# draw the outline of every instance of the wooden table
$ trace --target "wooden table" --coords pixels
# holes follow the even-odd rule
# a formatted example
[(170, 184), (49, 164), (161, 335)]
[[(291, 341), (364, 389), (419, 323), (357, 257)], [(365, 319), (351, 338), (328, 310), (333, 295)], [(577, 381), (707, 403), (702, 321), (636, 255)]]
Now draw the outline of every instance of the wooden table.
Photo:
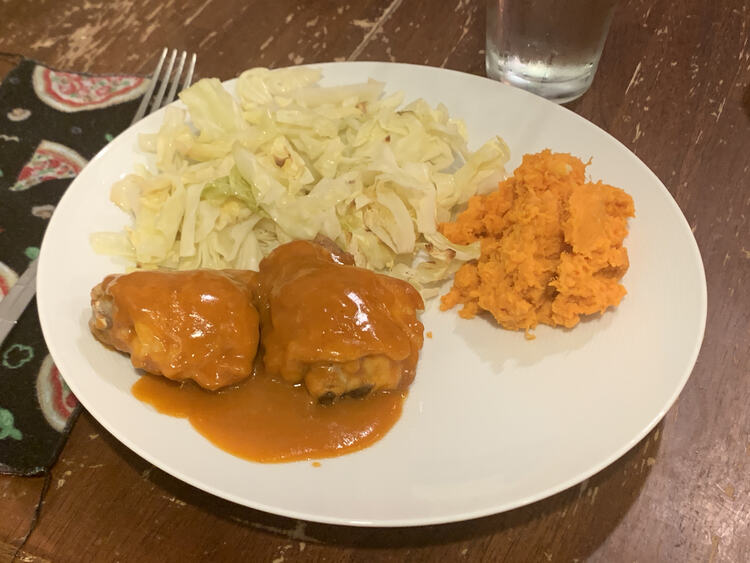
[[(86, 413), (80, 417), (44, 491), (44, 478), (0, 477), (0, 559), (71, 561), (214, 560), (280, 561), (464, 560), (511, 561), (750, 561), (750, 147), (750, 6), (746, 0), (703, 1), (633, 0), (621, 2), (592, 90), (569, 107), (618, 138), (663, 180), (687, 217), (700, 246), (707, 272), (709, 309), (705, 341), (695, 369), (679, 400), (653, 432), (620, 460), (582, 484), (533, 505), (501, 514), (458, 524), (407, 529), (363, 529), (325, 526), (272, 516), (223, 501), (184, 484), (153, 467), (121, 445)], [(59, 68), (78, 71), (149, 73), (157, 50), (165, 45), (199, 51), (198, 74), (230, 78), (245, 68), (343, 60), (387, 60), (441, 66), (477, 74), (484, 74), (484, 3), (478, 0), (363, 0), (358, 2), (242, 0), (81, 1), (5, 0), (0, 5), (0, 51), (19, 53)], [(0, 57), (0, 77), (11, 68), (10, 59)]]

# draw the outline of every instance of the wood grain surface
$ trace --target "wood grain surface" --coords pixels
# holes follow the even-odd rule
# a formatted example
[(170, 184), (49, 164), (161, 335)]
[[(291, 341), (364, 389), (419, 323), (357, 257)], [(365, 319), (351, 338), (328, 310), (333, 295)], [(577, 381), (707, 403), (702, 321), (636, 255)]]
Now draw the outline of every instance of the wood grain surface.
[[(535, 504), (494, 516), (451, 525), (396, 529), (363, 529), (320, 525), (282, 518), (234, 505), (192, 488), (154, 468), (121, 445), (85, 412), (79, 419), (45, 489), (44, 478), (0, 477), (0, 561), (16, 558), (20, 561), (402, 561), (665, 561), (750, 562), (750, 260), (750, 4), (744, 0), (703, 1), (633, 0), (621, 2), (592, 89), (568, 107), (617, 137), (655, 172), (670, 190), (688, 220), (703, 254), (710, 304), (705, 340), (693, 374), (676, 404), (651, 434), (614, 464), (582, 484)], [(484, 71), (484, 3), (478, 0), (364, 0), (359, 2), (244, 0), (83, 1), (3, 0), (0, 4), (0, 51), (20, 54), (69, 71), (149, 73), (158, 50), (165, 45), (199, 52), (198, 75), (231, 78), (244, 68), (340, 60), (386, 60), (441, 66), (482, 75)], [(0, 77), (14, 65), (12, 56), (0, 55)]]

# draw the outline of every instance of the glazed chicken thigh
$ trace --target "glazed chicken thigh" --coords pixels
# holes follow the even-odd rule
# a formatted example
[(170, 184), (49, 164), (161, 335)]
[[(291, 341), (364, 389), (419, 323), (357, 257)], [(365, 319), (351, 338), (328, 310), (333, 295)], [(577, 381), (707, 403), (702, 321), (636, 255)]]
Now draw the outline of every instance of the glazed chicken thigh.
[(351, 258), (334, 248), (307, 241), (295, 241), (279, 247), (261, 262), (255, 286), (256, 304), (260, 313), (264, 367), (268, 374), (277, 375), (292, 383), (303, 383), (311, 394), (321, 403), (330, 403), (342, 395), (362, 396), (372, 391), (393, 390), (408, 386), (412, 381), (420, 349), (423, 343), (423, 327), (415, 313), (424, 306), (420, 294), (407, 282), (354, 266)]
[(259, 337), (258, 314), (252, 303), (250, 283), (254, 276), (252, 272), (198, 270), (187, 272), (139, 271), (128, 274), (108, 276), (91, 291), (92, 316), (89, 323), (92, 333), (102, 342), (129, 354), (134, 367), (178, 381), (191, 379), (206, 389), (213, 390), (237, 383), (252, 373)]

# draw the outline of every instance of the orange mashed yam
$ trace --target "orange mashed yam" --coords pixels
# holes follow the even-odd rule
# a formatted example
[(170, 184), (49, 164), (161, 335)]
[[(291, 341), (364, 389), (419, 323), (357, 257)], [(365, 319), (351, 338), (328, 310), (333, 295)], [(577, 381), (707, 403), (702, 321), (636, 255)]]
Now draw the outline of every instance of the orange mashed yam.
[(508, 329), (528, 331), (540, 323), (553, 326), (574, 327), (584, 315), (600, 313), (619, 304), (627, 291), (619, 281), (629, 267), (628, 254), (622, 243), (628, 232), (627, 218), (634, 216), (633, 199), (623, 190), (600, 182), (592, 183), (585, 180), (585, 164), (576, 157), (544, 150), (540, 153), (525, 156), (513, 176), (500, 183), (496, 192), (472, 197), (467, 208), (454, 222), (440, 224), (440, 231), (454, 243), (463, 244), (482, 241), (479, 261), (466, 263), (457, 271), (451, 291), (441, 298), (441, 309), (446, 310), (461, 304), (460, 317), (471, 318), (482, 310), (489, 311), (501, 326)]

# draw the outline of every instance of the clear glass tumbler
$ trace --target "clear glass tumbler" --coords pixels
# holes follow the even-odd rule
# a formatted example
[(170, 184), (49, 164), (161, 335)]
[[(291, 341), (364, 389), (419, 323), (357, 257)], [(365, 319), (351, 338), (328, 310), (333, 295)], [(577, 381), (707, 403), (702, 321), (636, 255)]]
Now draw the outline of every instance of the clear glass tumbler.
[(486, 69), (489, 77), (526, 90), (559, 103), (570, 101), (582, 95), (590, 86), (596, 71), (615, 9), (616, 0), (487, 0)]

